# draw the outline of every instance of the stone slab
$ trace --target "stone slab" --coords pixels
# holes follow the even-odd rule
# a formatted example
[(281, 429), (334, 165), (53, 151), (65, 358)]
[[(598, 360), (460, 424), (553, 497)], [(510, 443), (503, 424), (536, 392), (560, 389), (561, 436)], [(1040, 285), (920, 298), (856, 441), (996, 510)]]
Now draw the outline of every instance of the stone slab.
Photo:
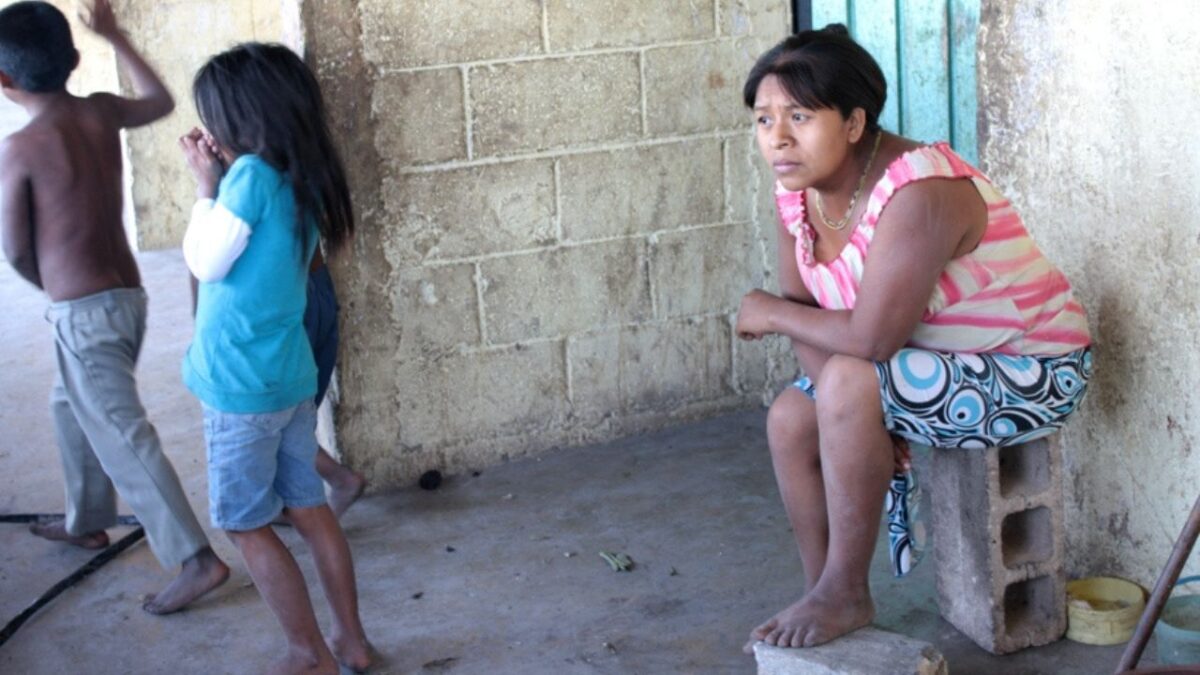
[(872, 627), (865, 627), (822, 646), (799, 649), (776, 648), (760, 642), (753, 646), (759, 675), (948, 675), (949, 667), (943, 655), (929, 643)]

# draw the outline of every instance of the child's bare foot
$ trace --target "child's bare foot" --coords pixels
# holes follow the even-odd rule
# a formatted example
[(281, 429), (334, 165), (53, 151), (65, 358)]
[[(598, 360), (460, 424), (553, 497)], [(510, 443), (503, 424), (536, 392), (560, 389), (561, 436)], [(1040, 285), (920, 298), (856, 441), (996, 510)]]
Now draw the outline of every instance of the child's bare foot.
[(44, 523), (39, 522), (31, 524), (29, 528), (30, 532), (37, 536), (54, 541), (62, 541), (86, 549), (101, 549), (109, 546), (109, 539), (107, 534), (103, 529), (77, 536), (70, 535), (65, 529), (65, 520), (61, 519)]
[(363, 493), (367, 484), (365, 478), (360, 474), (346, 467), (340, 467), (341, 469), (334, 477), (326, 479), (330, 486), (329, 506), (335, 516), (340, 519), (342, 515)]
[(364, 673), (370, 668), (376, 655), (373, 649), (365, 639), (356, 640), (342, 637), (335, 637), (332, 641), (332, 652), (339, 663), (346, 668), (355, 673)]
[(161, 591), (147, 600), (143, 605), (143, 609), (151, 614), (162, 615), (177, 611), (196, 599), (219, 586), (226, 581), (229, 575), (229, 569), (216, 555), (211, 548), (207, 547), (183, 563), (181, 573)]
[(327, 651), (319, 656), (290, 649), (285, 657), (274, 662), (268, 670), (269, 675), (338, 675), (339, 671), (338, 664)]
[(817, 588), (752, 631), (750, 640), (743, 649), (748, 653), (753, 653), (753, 646), (758, 640), (777, 647), (810, 647), (823, 644), (871, 623), (875, 615), (875, 609), (868, 590), (864, 587), (861, 592), (839, 593), (823, 592), (819, 583)]

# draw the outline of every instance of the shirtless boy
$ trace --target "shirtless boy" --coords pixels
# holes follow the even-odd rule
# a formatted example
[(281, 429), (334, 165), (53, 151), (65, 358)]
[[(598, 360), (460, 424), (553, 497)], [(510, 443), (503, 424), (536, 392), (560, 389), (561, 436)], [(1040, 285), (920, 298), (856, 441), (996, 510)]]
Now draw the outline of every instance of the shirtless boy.
[(106, 529), (116, 524), (116, 493), (124, 497), (147, 532), (152, 549), (165, 568), (183, 567), (177, 577), (142, 606), (155, 615), (173, 612), (226, 581), (230, 570), (212, 551), (137, 395), (134, 371), (145, 331), (146, 296), (122, 226), (122, 165), (119, 130), (149, 124), (171, 113), (175, 103), (159, 77), (134, 49), (120, 29), (107, 0), (95, 0), (85, 25), (113, 45), (120, 67), (138, 93), (132, 99), (104, 93), (82, 98), (68, 94), (64, 84), (79, 60), (65, 16), (45, 2), (19, 2), (0, 10), (0, 91), (24, 108), (32, 120), (0, 144), (0, 231), (5, 256), (22, 277), (46, 292), (51, 302), (46, 318), (53, 326), (59, 375), (51, 393), (51, 412), (60, 448), (66, 486), (66, 519), (32, 526), (33, 534), (87, 548), (108, 546)]

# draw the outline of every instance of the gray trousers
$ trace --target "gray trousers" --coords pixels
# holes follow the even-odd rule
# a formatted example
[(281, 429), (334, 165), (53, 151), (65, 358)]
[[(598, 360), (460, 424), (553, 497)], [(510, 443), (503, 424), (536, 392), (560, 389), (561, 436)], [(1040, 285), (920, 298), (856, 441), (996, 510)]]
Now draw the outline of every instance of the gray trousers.
[(145, 332), (147, 299), (141, 288), (119, 288), (68, 301), (52, 303), (45, 315), (55, 335), (58, 374), (49, 402), (60, 449), (66, 488), (66, 530), (74, 537), (116, 525), (116, 496), (119, 491), (144, 527), (152, 549), (164, 568), (176, 567), (209, 544), (187, 500), (179, 480), (138, 397), (134, 372)]

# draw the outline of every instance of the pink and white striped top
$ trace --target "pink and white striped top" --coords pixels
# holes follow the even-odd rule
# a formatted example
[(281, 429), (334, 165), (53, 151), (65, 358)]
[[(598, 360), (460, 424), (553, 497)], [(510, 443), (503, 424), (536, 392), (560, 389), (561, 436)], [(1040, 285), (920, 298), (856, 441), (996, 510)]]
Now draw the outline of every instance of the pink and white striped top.
[(1069, 281), (1039, 250), (1012, 206), (980, 171), (966, 163), (943, 142), (909, 151), (892, 162), (871, 193), (865, 213), (838, 257), (827, 263), (816, 262), (812, 251), (815, 233), (807, 217), (804, 191), (792, 192), (777, 184), (776, 199), (781, 220), (796, 239), (796, 253), (801, 279), (823, 309), (853, 309), (865, 267), (867, 255), (882, 210), (896, 191), (908, 184), (926, 178), (970, 178), (987, 205), (988, 220), (984, 236), (975, 250), (948, 263), (937, 283), (922, 318), (907, 345), (937, 351), (978, 353), (983, 352), (1041, 356), (1063, 355), (1091, 344), (1084, 308), (1074, 300)]

